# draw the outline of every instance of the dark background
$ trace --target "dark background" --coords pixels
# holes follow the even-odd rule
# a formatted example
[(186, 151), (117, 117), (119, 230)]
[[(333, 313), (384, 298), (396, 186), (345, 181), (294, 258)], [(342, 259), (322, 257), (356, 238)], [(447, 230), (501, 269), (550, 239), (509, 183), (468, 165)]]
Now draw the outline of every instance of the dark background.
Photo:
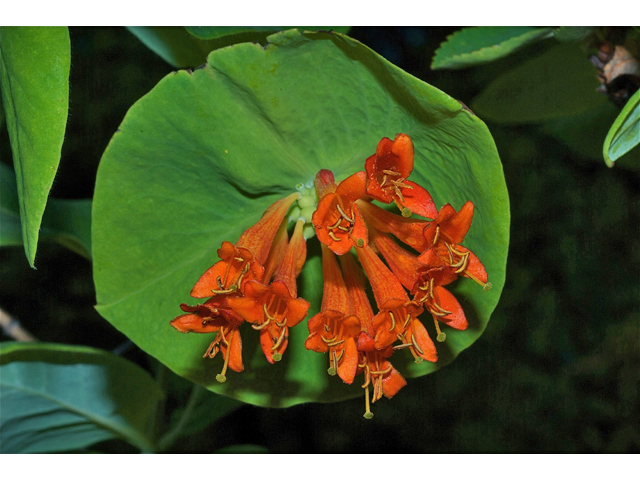
[[(512, 222), (506, 284), (500, 302), (483, 336), (452, 364), (427, 377), (412, 380), (393, 400), (382, 399), (373, 406), (374, 420), (363, 420), (364, 398), (333, 404), (308, 404), (286, 409), (266, 409), (245, 405), (198, 433), (180, 439), (170, 452), (211, 452), (232, 444), (255, 444), (274, 452), (640, 452), (639, 394), (640, 374), (640, 184), (637, 149), (609, 170), (601, 159), (582, 158), (543, 133), (537, 125), (506, 127), (488, 123), (500, 153), (510, 194)], [(60, 166), (51, 195), (58, 198), (91, 198), (100, 156), (130, 106), (173, 69), (123, 28), (71, 28), (72, 65), (71, 70), (70, 115)], [(118, 352), (153, 372), (159, 367), (96, 313), (90, 262), (55, 244), (41, 243), (36, 259), (37, 271), (29, 268), (22, 247), (0, 248), (0, 305), (42, 341), (89, 345)], [(499, 73), (532, 53), (531, 48), (496, 63), (457, 71), (431, 71), (429, 67), (434, 51), (456, 28), (357, 28), (348, 33), (403, 69), (467, 104)], [(168, 381), (174, 388), (166, 402), (167, 414), (185, 403), (188, 385), (177, 377)], [(0, 136), (1, 161), (11, 163), (6, 130)], [(93, 448), (108, 451), (131, 451), (116, 440)]]

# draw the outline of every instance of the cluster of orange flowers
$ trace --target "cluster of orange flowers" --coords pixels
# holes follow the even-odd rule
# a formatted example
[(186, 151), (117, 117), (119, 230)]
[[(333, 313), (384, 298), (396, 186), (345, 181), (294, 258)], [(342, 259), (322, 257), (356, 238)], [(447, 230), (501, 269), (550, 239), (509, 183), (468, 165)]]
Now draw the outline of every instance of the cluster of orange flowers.
[[(439, 323), (460, 330), (467, 329), (468, 322), (458, 300), (444, 287), (462, 276), (474, 280), (486, 290), (491, 288), (485, 268), (475, 254), (460, 244), (471, 225), (474, 207), (470, 200), (457, 212), (449, 203), (437, 210), (430, 194), (424, 188), (408, 179), (413, 169), (414, 145), (407, 134), (398, 134), (393, 141), (387, 138), (380, 140), (375, 154), (366, 159), (364, 171), (358, 171), (336, 185), (332, 171), (320, 170), (314, 183), (319, 200), (310, 220), (321, 243), (324, 285), (321, 311), (308, 320), (309, 335), (305, 343), (306, 349), (329, 354), (329, 372), (350, 385), (358, 374), (363, 373), (366, 404), (365, 418), (371, 418), (369, 386), (373, 389), (371, 401), (394, 396), (407, 382), (388, 360), (397, 349), (408, 349), (417, 362), (438, 360), (435, 345), (418, 317), (426, 310), (433, 317), (438, 341), (446, 340)], [(220, 260), (202, 275), (191, 291), (192, 297), (209, 299), (196, 306), (180, 305), (186, 313), (174, 319), (170, 324), (181, 332), (218, 333), (203, 356), (212, 358), (221, 350), (224, 358), (223, 370), (216, 379), (224, 383), (228, 367), (239, 373), (243, 368), (239, 327), (246, 321), (259, 332), (262, 350), (270, 364), (280, 360), (288, 344), (289, 330), (306, 318), (310, 304), (297, 296), (296, 280), (306, 260), (305, 217), (298, 218), (290, 240), (287, 231), (287, 212), (302, 196), (296, 192), (274, 203), (256, 224), (244, 232), (235, 245), (225, 241), (217, 252)], [(378, 311), (375, 315), (366, 293), (366, 283), (362, 268), (371, 287)], [(395, 203), (402, 215), (396, 215), (374, 204), (373, 200), (388, 204)], [(416, 214), (429, 220), (412, 218)], [(412, 251), (403, 248), (400, 243), (408, 245)]]

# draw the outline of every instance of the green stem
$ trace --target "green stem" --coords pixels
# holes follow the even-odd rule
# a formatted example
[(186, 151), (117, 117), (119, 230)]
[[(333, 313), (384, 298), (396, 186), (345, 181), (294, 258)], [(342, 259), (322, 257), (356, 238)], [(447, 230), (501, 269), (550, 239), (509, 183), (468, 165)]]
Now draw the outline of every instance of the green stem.
[(187, 422), (190, 416), (197, 404), (205, 389), (199, 386), (200, 385), (195, 384), (183, 413), (176, 425), (159, 440), (158, 445), (159, 451), (164, 451), (170, 447), (180, 435), (183, 428)]

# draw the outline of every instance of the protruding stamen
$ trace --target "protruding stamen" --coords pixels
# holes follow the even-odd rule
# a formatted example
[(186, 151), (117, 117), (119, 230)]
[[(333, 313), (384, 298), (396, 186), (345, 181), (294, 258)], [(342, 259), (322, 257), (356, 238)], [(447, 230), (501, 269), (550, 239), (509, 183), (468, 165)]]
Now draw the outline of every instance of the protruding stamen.
[(401, 173), (397, 172), (393, 170), (390, 170), (386, 169), (381, 171), (386, 175), (397, 176), (401, 176)]
[(437, 336), (436, 340), (441, 343), (445, 341), (446, 339), (446, 333), (442, 332), (439, 326), (439, 324), (438, 320), (434, 318), (434, 322), (437, 334)]
[[(227, 346), (227, 350), (223, 367), (222, 372), (216, 376), (216, 380), (220, 383), (224, 383), (226, 380), (226, 376), (225, 376), (228, 366), (230, 356), (230, 352), (231, 348), (230, 342), (232, 339), (235, 332), (236, 331), (232, 331), (230, 337), (229, 342), (227, 342), (223, 334), (223, 338)], [(222, 333), (223, 331), (221, 328), (220, 332)]]
[(269, 314), (266, 303), (264, 304), (263, 305), (263, 310), (265, 315), (269, 321), (272, 321), (276, 319), (276, 317)]
[(338, 228), (338, 227), (342, 221), (342, 218), (340, 217), (339, 216), (334, 225), (328, 227), (329, 230), (334, 230), (332, 229)]
[(373, 414), (370, 410), (369, 388), (368, 384), (367, 383), (367, 385), (365, 388), (365, 408), (366, 410), (363, 416), (364, 416), (365, 419), (372, 419), (374, 415)]
[(337, 242), (341, 241), (342, 240), (334, 235), (333, 231), (329, 231), (328, 234), (331, 238), (333, 240)]
[(271, 321), (268, 317), (266, 321), (265, 321), (261, 324), (252, 324), (252, 328), (256, 330), (261, 330), (265, 328), (270, 324)]
[(481, 281), (468, 271), (467, 272), (466, 270), (464, 274), (473, 280), (477, 283), (482, 286), (484, 291), (490, 291), (493, 285), (489, 282), (485, 283)]
[(392, 368), (393, 368), (392, 365), (388, 365), (390, 366), (384, 370), (374, 371), (370, 371), (370, 374), (373, 375), (379, 375), (383, 376), (388, 373), (391, 372)]

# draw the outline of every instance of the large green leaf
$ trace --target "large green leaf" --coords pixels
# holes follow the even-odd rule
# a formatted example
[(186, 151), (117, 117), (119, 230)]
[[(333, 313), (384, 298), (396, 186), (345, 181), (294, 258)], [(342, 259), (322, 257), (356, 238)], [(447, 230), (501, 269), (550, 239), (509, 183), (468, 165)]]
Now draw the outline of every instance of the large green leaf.
[[(50, 198), (42, 220), (39, 241), (54, 241), (59, 243), (87, 258), (91, 258), (91, 200), (69, 200)], [(19, 200), (15, 176), (12, 170), (6, 165), (0, 163), (0, 246), (23, 245), (19, 207)]]
[(613, 167), (615, 161), (635, 147), (640, 143), (640, 90), (638, 90), (629, 100), (613, 123), (605, 139), (603, 147), (603, 154), (605, 162), (609, 167)]
[[(284, 32), (269, 37), (269, 45), (242, 44), (212, 52), (204, 69), (171, 73), (131, 108), (104, 154), (98, 171), (93, 210), (93, 240), (94, 272), (99, 312), (138, 345), (180, 375), (217, 392), (257, 405), (286, 406), (309, 401), (334, 401), (362, 394), (358, 385), (349, 386), (326, 374), (327, 357), (304, 349), (308, 331), (304, 323), (292, 329), (284, 359), (271, 366), (263, 357), (256, 332), (245, 324), (242, 329), (245, 372), (229, 372), (226, 384), (214, 381), (222, 367), (221, 360), (201, 358), (212, 338), (207, 335), (179, 334), (167, 323), (180, 313), (180, 302), (195, 303), (188, 295), (198, 277), (217, 260), (216, 251), (224, 240), (235, 242), (244, 230), (256, 222), (271, 203), (295, 190), (297, 184), (310, 182), (321, 168), (330, 168), (339, 180), (364, 167), (364, 160), (374, 152), (380, 139), (403, 131), (411, 136), (416, 147), (416, 163), (411, 179), (425, 186), (440, 206), (448, 202), (458, 209), (469, 198), (477, 207), (474, 224), (464, 242), (483, 260), (495, 288), (487, 293), (470, 280), (459, 281), (453, 290), (469, 315), (471, 326), (467, 331), (450, 333), (446, 344), (439, 344), (439, 363), (416, 365), (410, 354), (401, 351), (393, 357), (394, 365), (407, 376), (425, 375), (450, 362), (481, 335), (499, 298), (504, 281), (509, 229), (509, 203), (501, 164), (488, 128), (457, 100), (397, 68), (355, 40), (341, 34)], [(320, 309), (322, 277), (319, 242), (314, 238), (308, 242), (309, 257), (299, 280), (299, 294), (311, 302), (308, 318)], [(433, 320), (424, 318), (428, 329)]]
[(507, 55), (525, 46), (548, 36), (553, 32), (553, 28), (519, 27), (505, 27), (472, 27), (463, 29), (450, 35), (435, 53), (432, 63), (431, 68), (435, 70), (448, 68), (452, 69), (461, 68), (487, 63)]
[(541, 55), (520, 65), (497, 78), (482, 93), (472, 100), (471, 107), (481, 117), (500, 123), (514, 123), (539, 122), (552, 118), (574, 115), (596, 108), (606, 102), (606, 97), (595, 90), (599, 84), (596, 78), (596, 70), (588, 60), (586, 54), (578, 44), (567, 43), (556, 45)]
[(70, 56), (70, 41), (67, 27), (0, 27), (0, 84), (7, 126), (13, 154), (13, 161), (16, 174), (24, 248), (30, 265), (34, 266), (39, 231), (48, 196), (59, 163), (66, 125), (68, 110)]
[(153, 446), (145, 433), (156, 403), (162, 395), (160, 388), (146, 372), (131, 362), (106, 352), (90, 348), (56, 344), (26, 343), (0, 343), (0, 426), (2, 433), (1, 453), (34, 453), (75, 450), (106, 439), (120, 438), (145, 451), (152, 451)]

